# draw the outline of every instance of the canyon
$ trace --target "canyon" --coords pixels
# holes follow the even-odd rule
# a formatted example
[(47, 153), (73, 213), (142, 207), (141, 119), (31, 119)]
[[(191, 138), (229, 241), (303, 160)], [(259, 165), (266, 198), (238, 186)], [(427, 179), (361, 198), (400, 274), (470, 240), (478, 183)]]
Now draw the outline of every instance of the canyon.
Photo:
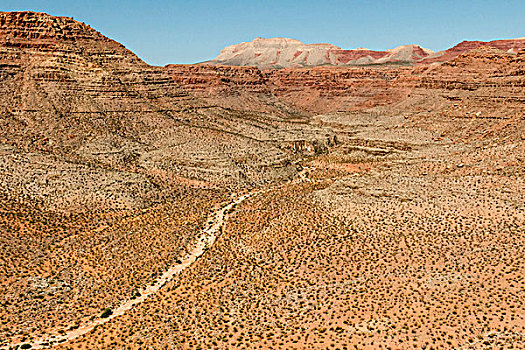
[(525, 344), (523, 278), (525, 271), (525, 39), (463, 42), (437, 54), (413, 44), (388, 51), (344, 50), (329, 44), (308, 45), (292, 39), (260, 39), (226, 48), (217, 59), (205, 63), (157, 67), (146, 64), (132, 52), (88, 26), (71, 18), (26, 11), (0, 13), (0, 348), (115, 349), (263, 349), (389, 348), (466, 349), (521, 348)]

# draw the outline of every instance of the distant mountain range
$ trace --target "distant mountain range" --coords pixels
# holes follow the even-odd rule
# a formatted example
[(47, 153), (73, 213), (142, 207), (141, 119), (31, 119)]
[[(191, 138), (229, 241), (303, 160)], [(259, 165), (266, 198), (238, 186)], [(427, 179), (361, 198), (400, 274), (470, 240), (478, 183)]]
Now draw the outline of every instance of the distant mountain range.
[(250, 42), (245, 42), (226, 47), (215, 59), (205, 62), (207, 64), (241, 66), (256, 66), (260, 68), (278, 68), (311, 67), (328, 65), (335, 66), (369, 65), (382, 64), (419, 64), (448, 61), (467, 51), (483, 46), (491, 47), (508, 52), (516, 53), (525, 47), (525, 38), (520, 38), (508, 40), (497, 40), (488, 42), (476, 41), (464, 41), (447, 50), (436, 52), (417, 45), (405, 45), (384, 51), (378, 51), (362, 48), (346, 50), (331, 44), (305, 44), (298, 40), (286, 38), (263, 38), (259, 37)]

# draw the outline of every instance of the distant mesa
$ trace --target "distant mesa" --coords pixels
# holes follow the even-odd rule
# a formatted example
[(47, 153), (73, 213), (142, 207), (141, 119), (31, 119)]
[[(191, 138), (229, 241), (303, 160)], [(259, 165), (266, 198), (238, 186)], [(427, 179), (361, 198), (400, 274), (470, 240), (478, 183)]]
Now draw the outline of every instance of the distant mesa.
[(252, 41), (229, 46), (223, 49), (217, 58), (203, 63), (215, 65), (248, 66), (255, 66), (263, 69), (268, 68), (291, 68), (325, 66), (345, 66), (391, 64), (405, 65), (424, 64), (447, 61), (454, 58), (467, 51), (484, 46), (491, 47), (513, 53), (525, 48), (525, 38), (485, 42), (479, 41), (465, 41), (447, 50), (436, 52), (417, 45), (405, 45), (383, 51), (378, 51), (361, 48), (346, 50), (331, 44), (305, 44), (298, 40), (287, 38), (262, 38), (258, 37)]

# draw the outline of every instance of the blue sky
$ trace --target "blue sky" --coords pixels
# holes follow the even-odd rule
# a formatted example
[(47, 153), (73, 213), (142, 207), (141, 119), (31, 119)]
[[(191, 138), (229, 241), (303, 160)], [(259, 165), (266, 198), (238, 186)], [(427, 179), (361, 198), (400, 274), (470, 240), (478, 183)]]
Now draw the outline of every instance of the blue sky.
[(463, 40), (488, 40), (521, 37), (525, 37), (525, 0), (510, 1), (414, 0), (380, 1), (304, 0), (300, 1), (284, 0), (255, 1), (251, 0), (190, 0), (186, 1), (148, 0), (79, 0), (0, 0), (0, 11), (26, 10), (41, 11), (56, 15), (71, 16), (94, 27), (105, 35), (122, 43), (150, 64), (161, 65), (169, 63), (192, 63), (214, 58), (224, 46), (244, 41), (249, 41), (258, 36), (265, 37), (277, 36), (295, 38), (307, 43), (328, 42), (347, 49), (361, 47), (382, 50), (405, 44), (416, 43), (434, 50), (446, 49)]

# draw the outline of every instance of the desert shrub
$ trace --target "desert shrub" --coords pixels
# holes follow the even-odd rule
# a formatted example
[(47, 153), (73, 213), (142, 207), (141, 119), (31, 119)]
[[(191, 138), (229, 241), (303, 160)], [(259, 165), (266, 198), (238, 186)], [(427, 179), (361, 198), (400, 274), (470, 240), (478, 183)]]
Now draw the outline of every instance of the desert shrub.
[(102, 312), (100, 316), (102, 318), (106, 318), (112, 315), (113, 313), (113, 311), (109, 308), (105, 308)]

